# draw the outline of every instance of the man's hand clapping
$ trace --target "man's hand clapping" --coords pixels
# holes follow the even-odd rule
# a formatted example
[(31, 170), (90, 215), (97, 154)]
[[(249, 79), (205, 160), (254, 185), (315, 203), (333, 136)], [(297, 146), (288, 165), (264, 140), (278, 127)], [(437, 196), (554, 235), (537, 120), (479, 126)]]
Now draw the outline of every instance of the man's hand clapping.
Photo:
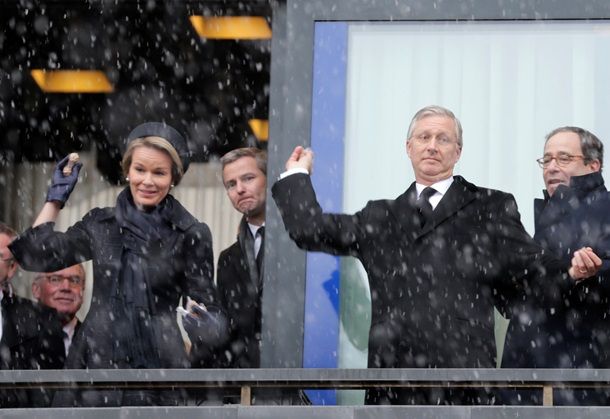
[(569, 270), (569, 274), (574, 280), (579, 281), (597, 274), (602, 264), (601, 259), (594, 253), (592, 248), (588, 247), (584, 247), (574, 252), (572, 260), (572, 264)]

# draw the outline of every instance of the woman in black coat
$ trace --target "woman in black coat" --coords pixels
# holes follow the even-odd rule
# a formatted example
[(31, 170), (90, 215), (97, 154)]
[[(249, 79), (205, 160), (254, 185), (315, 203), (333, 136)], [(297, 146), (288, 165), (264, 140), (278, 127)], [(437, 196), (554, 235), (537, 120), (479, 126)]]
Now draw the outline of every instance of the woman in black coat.
[[(35, 271), (53, 271), (92, 259), (95, 279), (90, 310), (72, 345), (66, 364), (67, 369), (92, 368), (189, 368), (190, 364), (176, 320), (176, 312), (181, 296), (184, 302), (189, 297), (198, 304), (187, 306), (189, 313), (182, 319), (193, 345), (221, 345), (226, 338), (226, 320), (221, 311), (213, 281), (213, 262), (211, 234), (206, 224), (198, 222), (169, 192), (181, 179), (189, 164), (188, 149), (185, 139), (173, 127), (160, 123), (145, 123), (135, 128), (128, 137), (122, 165), (128, 186), (118, 196), (115, 207), (93, 209), (64, 233), (54, 231), (54, 222), (76, 183), (80, 164), (76, 164), (68, 176), (62, 172), (69, 158), (61, 161), (55, 170), (45, 205), (32, 227), (12, 242), (11, 250), (23, 268)], [(77, 395), (63, 393), (55, 404), (91, 405), (174, 404), (180, 395), (147, 391), (97, 391), (82, 391)]]

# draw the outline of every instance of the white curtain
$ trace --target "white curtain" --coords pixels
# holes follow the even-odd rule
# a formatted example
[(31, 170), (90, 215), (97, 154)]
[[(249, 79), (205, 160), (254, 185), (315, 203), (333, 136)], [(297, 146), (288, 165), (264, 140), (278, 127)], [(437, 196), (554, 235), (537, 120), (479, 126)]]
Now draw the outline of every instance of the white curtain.
[(445, 22), (441, 23), (352, 24), (349, 28), (345, 171), (349, 174), (344, 197), (345, 211), (359, 210), (370, 198), (392, 198), (403, 192), (414, 179), (405, 148), (407, 129), (412, 115), (423, 106), (437, 104), (451, 109), (462, 122), (464, 130), (464, 150), (455, 172), (479, 185), (508, 191), (515, 194), (526, 229), (533, 233), (533, 198), (540, 197), (543, 188), (542, 173), (535, 161), (542, 153), (545, 134), (558, 126), (575, 125), (589, 129), (610, 145), (610, 118), (606, 117), (610, 102), (610, 23), (604, 22)]

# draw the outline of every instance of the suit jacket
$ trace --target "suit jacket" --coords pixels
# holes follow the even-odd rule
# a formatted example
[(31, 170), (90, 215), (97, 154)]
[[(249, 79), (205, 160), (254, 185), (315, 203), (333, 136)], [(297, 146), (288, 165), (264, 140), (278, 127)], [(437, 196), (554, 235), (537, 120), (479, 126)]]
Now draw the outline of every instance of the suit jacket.
[[(11, 296), (6, 295), (3, 299), (1, 304), (3, 328), (2, 338), (0, 342), (0, 360), (2, 369), (62, 369), (65, 358), (61, 324), (55, 310), (38, 305), (27, 299), (21, 298), (15, 295)], [(48, 406), (51, 401), (50, 392), (43, 389), (30, 391), (18, 390), (12, 391), (8, 390), (0, 393), (0, 407), (41, 407)], [(61, 347), (61, 351), (56, 350)]]
[(231, 339), (219, 358), (221, 367), (258, 368), (260, 364), (261, 303), (262, 291), (262, 285), (253, 252), (253, 241), (246, 220), (241, 220), (238, 240), (220, 254), (217, 271), (217, 284), (220, 297), (224, 307), (228, 314), (231, 330)]
[[(52, 329), (52, 338), (47, 339), (42, 345), (44, 351), (44, 355), (43, 359), (38, 361), (37, 366), (38, 369), (63, 369), (66, 358), (63, 327), (60, 318), (56, 313), (54, 309), (46, 307), (40, 306), (46, 312), (52, 312), (52, 318), (47, 317), (49, 323), (53, 322)], [(82, 322), (78, 319), (74, 328), (74, 334), (73, 339), (77, 334)]]
[[(370, 201), (363, 209), (353, 215), (324, 213), (317, 201), (308, 175), (295, 174), (276, 182), (271, 190), (290, 237), (303, 249), (358, 257), (366, 270), (370, 284), (372, 307), (372, 322), (369, 335), (369, 368), (412, 367), (465, 368), (495, 366), (494, 320), (493, 309), (494, 304), (504, 307), (528, 287), (539, 283), (542, 273), (559, 273), (563, 266), (545, 257), (540, 246), (535, 243), (523, 228), (514, 198), (507, 193), (478, 187), (457, 176), (433, 213), (433, 220), (420, 228), (421, 216), (415, 205), (417, 192), (414, 184), (395, 200)], [(567, 277), (558, 278), (566, 288), (572, 285)]]
[(602, 174), (598, 172), (582, 176), (572, 177), (570, 187), (559, 186), (551, 198), (545, 190), (545, 199), (536, 199), (534, 203), (535, 215), (535, 240), (557, 257), (569, 262), (574, 251), (585, 246), (591, 247), (602, 259), (603, 265), (596, 276), (582, 281), (566, 292), (547, 290), (541, 304), (531, 298), (525, 299), (523, 307), (511, 321), (507, 336), (503, 366), (517, 368), (610, 368), (610, 331), (608, 327), (610, 311), (610, 195), (605, 186)]

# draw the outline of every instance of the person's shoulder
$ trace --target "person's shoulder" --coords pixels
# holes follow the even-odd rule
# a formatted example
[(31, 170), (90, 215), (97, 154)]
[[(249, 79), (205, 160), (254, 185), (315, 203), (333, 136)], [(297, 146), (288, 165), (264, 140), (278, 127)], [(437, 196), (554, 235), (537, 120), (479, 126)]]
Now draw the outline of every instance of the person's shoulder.
[(610, 191), (604, 190), (597, 190), (585, 196), (581, 201), (586, 205), (581, 205), (582, 211), (584, 213), (590, 212), (593, 216), (597, 217), (601, 217), (605, 219), (610, 219), (610, 211), (608, 211), (610, 203)]
[(10, 306), (14, 307), (14, 310), (24, 312), (30, 312), (35, 313), (36, 303), (28, 298), (21, 297), (14, 294), (10, 297), (8, 297), (10, 302)]
[(210, 230), (206, 223), (200, 221), (192, 214), (176, 199), (172, 195), (168, 195), (167, 199), (171, 200), (171, 223), (173, 223), (176, 228), (185, 232), (193, 232), (197, 234), (210, 234)]
[(605, 186), (604, 184), (602, 189), (601, 187), (598, 191), (596, 191), (595, 195), (599, 196), (599, 200), (604, 201), (610, 201), (610, 191), (605, 188)]
[(236, 241), (229, 246), (221, 251), (219, 256), (219, 260), (226, 259), (234, 258), (235, 257), (241, 255), (241, 247), (238, 241)]
[(212, 234), (209, 226), (205, 223), (199, 221), (193, 217), (193, 222), (184, 222), (180, 224), (174, 224), (181, 231), (184, 243), (198, 243), (203, 244), (207, 243), (211, 247), (212, 239)]
[(496, 189), (479, 186), (466, 180), (466, 179), (460, 176), (454, 176), (454, 181), (459, 185), (465, 190), (474, 194), (481, 199), (503, 200), (508, 199), (514, 199), (512, 194), (507, 192)]
[(32, 318), (57, 320), (58, 322), (57, 313), (55, 309), (45, 306), (28, 298), (13, 295), (11, 298), (11, 302), (17, 312), (25, 319)]
[(4, 297), (9, 299), (9, 303), (5, 305), (8, 312), (7, 314), (10, 318), (10, 324), (14, 326), (21, 337), (35, 335), (38, 331), (38, 324), (40, 317), (40, 312), (37, 303), (27, 298), (21, 297), (14, 294), (10, 297)]
[(100, 221), (114, 218), (115, 214), (115, 207), (95, 207), (87, 212), (83, 218), (83, 221)]
[(198, 220), (198, 219), (185, 209), (184, 210), (185, 212), (181, 214), (181, 216), (173, 220), (174, 224), (178, 230), (181, 230), (187, 237), (191, 237), (195, 238), (200, 241), (204, 241), (207, 240), (211, 241), (212, 239), (211, 231), (208, 225), (204, 222)]
[(405, 202), (416, 199), (416, 192), (415, 183), (413, 182), (407, 189), (395, 198), (391, 198), (373, 199), (368, 201), (362, 211), (374, 211), (381, 210), (385, 211), (393, 208), (397, 206), (402, 206)]
[(395, 199), (379, 199), (369, 200), (361, 211), (371, 211), (384, 210), (394, 206), (393, 205), (401, 199), (399, 197)]

